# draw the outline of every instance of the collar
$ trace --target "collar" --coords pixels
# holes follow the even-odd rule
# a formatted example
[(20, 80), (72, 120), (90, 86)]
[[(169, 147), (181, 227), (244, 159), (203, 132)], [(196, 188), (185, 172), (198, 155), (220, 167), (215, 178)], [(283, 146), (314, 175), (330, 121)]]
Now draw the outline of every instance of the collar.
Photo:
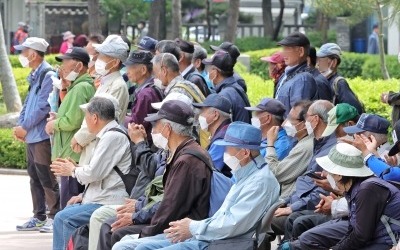
[(244, 166), (240, 168), (234, 172), (233, 173), (234, 178), (236, 183), (240, 182), (243, 179), (247, 177), (257, 170), (263, 168), (265, 165), (265, 161), (262, 155), (261, 154), (255, 158), (249, 162), (249, 163)]
[(112, 121), (111, 121), (107, 124), (96, 134), (96, 138), (101, 139), (101, 138), (109, 129), (114, 128), (119, 126), (117, 122), (114, 120)]
[(191, 137), (190, 137), (186, 139), (181, 142), (181, 143), (174, 152), (169, 151), (169, 155), (167, 160), (167, 164), (170, 164), (175, 159), (175, 155), (178, 155), (179, 153), (182, 149), (183, 148), (188, 144), (192, 143), (195, 140)]
[(177, 76), (173, 79), (172, 79), (165, 90), (166, 95), (168, 93), (169, 93), (170, 90), (179, 82), (183, 82), (185, 81), (183, 77), (180, 75)]
[(154, 83), (154, 77), (150, 76), (152, 77), (150, 77), (144, 81), (144, 83), (140, 85), (135, 89), (135, 93), (137, 93), (148, 86)]
[(45, 64), (45, 61), (42, 61), (42, 62), (36, 69), (31, 71), (30, 76), (31, 79), (34, 79), (36, 75), (39, 71), (41, 71)]
[(76, 85), (81, 82), (82, 79), (90, 77), (88, 73), (86, 73), (82, 74), (83, 75), (77, 77), (72, 83), (71, 81), (71, 84), (68, 88), (67, 86), (68, 91), (74, 87)]
[(215, 135), (221, 130), (228, 126), (230, 126), (228, 125), (232, 122), (231, 121), (230, 119), (227, 119), (223, 121), (216, 130), (214, 134)]
[(307, 63), (306, 61), (304, 62), (294, 66), (287, 66), (285, 69), (285, 73), (286, 75), (295, 74), (297, 72), (302, 70), (307, 67)]
[(232, 85), (232, 84), (236, 83), (236, 81), (234, 77), (232, 76), (230, 77), (228, 77), (223, 80), (217, 85), (215, 87), (216, 92), (218, 92), (222, 90), (222, 89), (228, 85)]
[(330, 141), (333, 141), (333, 139), (336, 143), (337, 139), (335, 133), (332, 133), (332, 134), (326, 137), (323, 137), (319, 139), (314, 138), (314, 151), (319, 150), (321, 148)]
[(190, 72), (193, 67), (193, 66), (191, 63), (183, 72), (182, 70), (181, 76), (183, 77)]
[(102, 77), (101, 80), (101, 85), (103, 85), (108, 84), (113, 82), (116, 78), (121, 77), (121, 75), (120, 71), (117, 71)]

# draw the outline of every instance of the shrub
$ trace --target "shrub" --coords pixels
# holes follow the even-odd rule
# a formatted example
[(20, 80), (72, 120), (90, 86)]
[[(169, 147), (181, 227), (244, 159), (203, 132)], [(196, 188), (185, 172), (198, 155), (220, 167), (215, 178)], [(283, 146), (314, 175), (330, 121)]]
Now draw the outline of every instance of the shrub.
[[(310, 31), (312, 32), (307, 32), (306, 34), (310, 42), (311, 46), (315, 47), (319, 47), (323, 45), (324, 43), (322, 39), (321, 32), (315, 31)], [(330, 30), (328, 30), (328, 33), (327, 42), (331, 42), (336, 43), (336, 31)]]
[[(362, 75), (361, 73), (362, 78), (367, 79), (381, 79), (382, 77), (380, 62), (379, 56), (370, 56), (364, 63), (362, 67)], [(386, 62), (388, 71), (391, 78), (393, 78), (400, 79), (400, 66), (398, 61), (397, 56), (386, 56)]]
[[(13, 68), (13, 71), (17, 86), (22, 101), (24, 101), (27, 95), (27, 93), (29, 85), (27, 79), (26, 79), (30, 72), (30, 69), (28, 68)], [(2, 92), (2, 88), (0, 88), (0, 102), (4, 101), (3, 100), (2, 96), (3, 96)]]
[(25, 152), (26, 148), (25, 144), (17, 141), (13, 138), (11, 129), (0, 129), (0, 167), (26, 169), (26, 157)]

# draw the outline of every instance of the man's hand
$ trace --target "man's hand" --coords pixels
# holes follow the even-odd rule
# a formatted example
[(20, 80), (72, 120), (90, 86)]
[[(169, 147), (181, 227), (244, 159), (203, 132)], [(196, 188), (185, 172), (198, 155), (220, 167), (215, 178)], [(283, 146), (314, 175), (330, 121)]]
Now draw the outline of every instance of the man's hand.
[(136, 124), (134, 123), (130, 123), (132, 124), (128, 124), (128, 133), (131, 140), (133, 142), (136, 144), (138, 143), (146, 140), (146, 132), (143, 126), (143, 125)]
[(315, 213), (320, 213), (330, 215), (331, 213), (331, 205), (333, 200), (338, 198), (337, 197), (335, 194), (331, 193), (329, 194), (331, 195), (327, 196), (320, 194), (319, 195), (321, 199), (319, 203), (315, 208), (316, 208)]
[(121, 214), (117, 214), (117, 221), (112, 224), (111, 227), (112, 227), (111, 230), (113, 232), (118, 229), (123, 227), (128, 226), (133, 224), (132, 217), (132, 213), (125, 213)]
[(55, 120), (50, 120), (52, 121), (48, 121), (45, 127), (45, 130), (48, 135), (50, 135), (54, 134), (54, 128)]
[(70, 199), (67, 203), (67, 205), (71, 205), (79, 203), (83, 202), (82, 201), (82, 196), (80, 195), (76, 196), (74, 196), (70, 198)]
[(270, 128), (267, 133), (267, 138), (268, 146), (274, 146), (275, 141), (276, 142), (279, 130), (279, 126), (274, 126)]
[[(370, 151), (369, 148), (373, 149), (374, 144), (376, 141), (374, 137), (370, 138), (372, 139), (370, 140), (366, 137), (363, 135), (359, 136), (361, 135), (354, 134), (354, 140), (352, 141), (345, 138), (340, 138), (340, 140), (344, 142), (352, 145), (361, 151), (364, 157), (370, 153), (374, 152), (375, 150), (374, 148), (374, 151)], [(367, 148), (366, 142), (368, 143), (368, 147)], [(365, 139), (362, 138), (364, 137)]]
[(391, 166), (393, 167), (398, 166), (398, 160), (396, 156), (392, 156), (384, 155), (386, 163)]
[(274, 216), (278, 217), (283, 216), (289, 215), (293, 212), (291, 208), (289, 207), (282, 207), (284, 208), (279, 208), (275, 211)]
[(13, 132), (14, 138), (20, 141), (25, 142), (25, 138), (27, 133), (28, 132), (21, 127), (23, 126), (18, 126), (13, 128)]
[(76, 153), (81, 153), (83, 148), (82, 147), (76, 140), (74, 137), (73, 137), (71, 141), (71, 146), (72, 150)]
[(135, 208), (136, 200), (134, 199), (125, 199), (125, 204), (120, 207), (116, 208), (117, 214), (131, 213), (131, 214), (135, 212)]
[(184, 219), (172, 222), (169, 223), (170, 227), (163, 232), (165, 233), (167, 238), (171, 240), (172, 243), (175, 243), (182, 242), (192, 237), (192, 235), (189, 229), (189, 225), (192, 220), (188, 218), (184, 218)]
[(381, 96), (381, 102), (384, 103), (388, 103), (388, 97), (389, 93), (387, 91), (386, 93), (382, 93)]
[(71, 176), (74, 169), (76, 168), (73, 162), (70, 161), (65, 159), (57, 158), (50, 166), (52, 172), (57, 176)]

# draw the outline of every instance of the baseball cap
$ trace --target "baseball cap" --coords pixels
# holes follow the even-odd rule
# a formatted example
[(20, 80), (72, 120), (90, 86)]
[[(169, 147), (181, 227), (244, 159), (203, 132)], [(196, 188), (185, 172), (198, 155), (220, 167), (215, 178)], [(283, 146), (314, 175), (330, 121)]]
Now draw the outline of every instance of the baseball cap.
[(190, 42), (183, 40), (179, 38), (176, 38), (175, 41), (176, 44), (178, 45), (182, 52), (189, 53), (189, 54), (193, 54), (194, 52), (194, 44)]
[(33, 37), (29, 37), (20, 45), (16, 45), (13, 47), (17, 50), (23, 50), (27, 48), (29, 48), (42, 52), (46, 52), (49, 45), (43, 38)]
[(325, 57), (333, 55), (341, 56), (341, 49), (337, 44), (333, 43), (326, 43), (321, 46), (317, 53), (317, 57)]
[(65, 59), (74, 59), (80, 61), (85, 65), (86, 65), (90, 62), (90, 58), (86, 50), (80, 47), (73, 47), (69, 49), (68, 49), (64, 55), (57, 56), (55, 57), (56, 61), (60, 62)]
[(190, 106), (183, 102), (178, 100), (171, 100), (162, 104), (162, 105), (160, 109), (157, 113), (150, 115), (144, 119), (145, 121), (150, 122), (155, 122), (161, 119), (165, 119), (185, 126), (192, 126), (194, 121), (194, 114), (192, 109)]
[(149, 51), (154, 51), (155, 49), (155, 47), (158, 42), (157, 40), (148, 36), (144, 36), (140, 41), (138, 45), (137, 46), (139, 49)]
[(372, 114), (363, 113), (360, 117), (356, 125), (347, 127), (344, 128), (344, 132), (348, 134), (353, 134), (360, 133), (366, 131), (382, 134), (387, 134), (390, 124), (388, 120), (378, 115)]
[(259, 58), (263, 61), (266, 62), (274, 63), (275, 64), (284, 62), (284, 59), (281, 53), (282, 52), (276, 52), (270, 56), (266, 57)]
[(137, 64), (152, 64), (153, 55), (148, 51), (133, 51), (130, 55), (129, 57), (124, 64), (128, 66), (130, 65)]
[(389, 156), (393, 156), (400, 152), (400, 147), (399, 149), (400, 141), (400, 120), (399, 120), (394, 124), (393, 128), (392, 135), (394, 145), (392, 147), (389, 151), (388, 154)]
[(212, 107), (229, 114), (231, 113), (231, 102), (226, 98), (218, 94), (213, 93), (213, 94), (208, 95), (206, 99), (202, 102), (204, 103), (193, 103), (192, 105), (197, 108), (210, 107)]
[(223, 71), (230, 72), (234, 71), (233, 70), (234, 64), (232, 57), (227, 52), (223, 51), (218, 51), (209, 59), (204, 59), (202, 60), (203, 64), (208, 65), (213, 65)]
[(308, 38), (302, 33), (297, 31), (290, 34), (283, 39), (279, 42), (278, 41), (278, 45), (285, 46), (300, 46), (302, 47), (311, 45), (310, 44), (310, 42)]
[(212, 45), (210, 45), (210, 48), (214, 51), (221, 51), (221, 50), (229, 53), (229, 54), (233, 60), (234, 61), (236, 61), (239, 56), (240, 56), (240, 52), (237, 46), (230, 42), (224, 42), (218, 46)]
[(246, 110), (252, 111), (256, 111), (267, 112), (277, 116), (283, 116), (285, 113), (286, 109), (284, 105), (278, 100), (271, 98), (263, 98), (258, 105), (254, 107), (245, 107)]
[(325, 137), (331, 135), (336, 129), (340, 124), (347, 122), (353, 119), (359, 115), (357, 109), (354, 107), (346, 103), (342, 103), (338, 104), (328, 112), (328, 124), (321, 137)]
[(193, 102), (188, 96), (178, 92), (174, 92), (170, 93), (164, 98), (162, 102), (151, 103), (151, 105), (154, 109), (159, 110), (164, 103), (168, 101), (174, 100), (178, 100), (185, 103), (191, 107), (191, 106)]
[(102, 44), (93, 44), (93, 46), (97, 52), (120, 60), (124, 63), (128, 57), (128, 52), (129, 48), (126, 42), (124, 42), (120, 35), (109, 35)]

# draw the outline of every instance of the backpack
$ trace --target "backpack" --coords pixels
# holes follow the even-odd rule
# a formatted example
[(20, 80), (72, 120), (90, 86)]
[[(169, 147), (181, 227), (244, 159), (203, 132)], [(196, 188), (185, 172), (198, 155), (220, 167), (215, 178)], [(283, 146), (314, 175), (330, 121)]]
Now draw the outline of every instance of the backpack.
[(86, 224), (76, 229), (71, 236), (67, 244), (66, 249), (67, 250), (86, 250), (88, 249), (89, 235), (89, 224)]
[(208, 96), (211, 92), (208, 85), (207, 86), (207, 82), (206, 80), (200, 73), (196, 72), (194, 72), (190, 73), (187, 77), (186, 80), (192, 82), (191, 79), (192, 77), (196, 76), (200, 77), (203, 81), (205, 85), (203, 87), (205, 91), (206, 91), (205, 96)]
[[(36, 96), (40, 90), (44, 79), (47, 73), (51, 71), (55, 72), (54, 69), (50, 68), (47, 68), (43, 70), (39, 76), (39, 84), (35, 91)], [(31, 89), (31, 86), (33, 85), (29, 85), (28, 89), (28, 93)]]
[(210, 207), (209, 217), (211, 217), (218, 211), (225, 199), (232, 185), (232, 181), (215, 168), (213, 162), (207, 157), (203, 154), (197, 151), (188, 149), (182, 153), (191, 155), (199, 159), (205, 163), (212, 173), (211, 182)]
[(188, 85), (184, 83), (178, 83), (172, 88), (181, 88), (187, 91), (192, 97), (194, 101), (194, 102), (198, 103), (202, 103), (203, 102), (205, 98), (201, 91), (202, 90), (199, 90), (199, 94), (195, 93), (195, 89)]
[[(332, 86), (334, 91), (333, 104), (336, 104), (337, 98), (338, 94), (339, 95), (338, 91), (339, 87), (339, 81), (341, 80), (345, 80), (345, 78), (341, 76), (337, 76), (334, 80)], [(365, 106), (364, 104), (354, 92), (351, 88), (349, 88), (351, 92), (356, 98), (357, 100), (360, 104), (364, 113), (365, 110)]]
[(134, 143), (130, 140), (129, 135), (121, 129), (117, 128), (112, 128), (107, 131), (116, 131), (125, 135), (127, 138), (130, 144), (131, 159), (131, 163), (129, 172), (126, 174), (122, 173), (122, 171), (116, 166), (113, 167), (113, 170), (117, 172), (117, 173), (121, 178), (125, 186), (126, 192), (131, 195), (131, 192), (135, 184), (140, 171), (138, 169), (136, 166), (134, 159), (135, 159), (134, 155), (135, 149)]

